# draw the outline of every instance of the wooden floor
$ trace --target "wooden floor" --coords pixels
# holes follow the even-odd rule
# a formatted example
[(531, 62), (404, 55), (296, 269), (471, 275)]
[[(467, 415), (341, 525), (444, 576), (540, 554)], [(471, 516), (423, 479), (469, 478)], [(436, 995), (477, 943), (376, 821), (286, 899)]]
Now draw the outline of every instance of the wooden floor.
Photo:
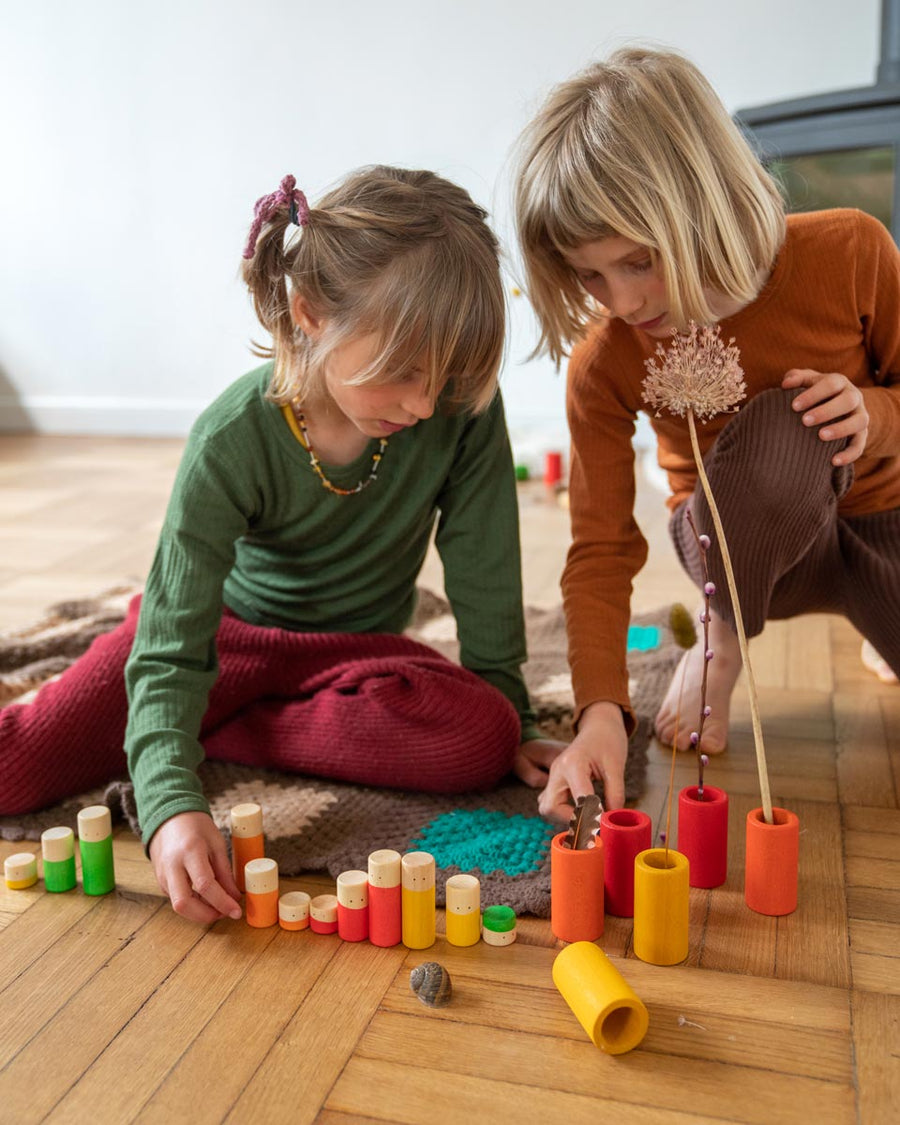
[[(707, 775), (731, 794), (731, 875), (722, 889), (692, 892), (690, 956), (684, 965), (662, 969), (634, 959), (628, 922), (610, 918), (601, 944), (650, 1009), (650, 1029), (641, 1047), (622, 1057), (605, 1057), (589, 1042), (550, 980), (556, 944), (545, 920), (521, 919), (516, 946), (453, 949), (442, 939), (426, 954), (224, 922), (207, 930), (178, 919), (161, 897), (139, 843), (127, 833), (116, 838), (117, 892), (104, 898), (0, 889), (0, 1123), (301, 1122), (591, 1122), (895, 1122), (900, 1100), (900, 689), (881, 685), (860, 667), (858, 636), (839, 619), (812, 617), (772, 626), (752, 645), (776, 802), (798, 812), (802, 828), (800, 906), (794, 915), (778, 920), (752, 914), (742, 901), (743, 820), (757, 800), (753, 752), (744, 693), (739, 686), (732, 746)], [(28, 623), (54, 600), (87, 594), (145, 573), (181, 446), (178, 442), (0, 436), (0, 629)], [(567, 537), (567, 514), (531, 488), (521, 494), (527, 599), (552, 605)], [(634, 598), (638, 609), (692, 597), (667, 545), (662, 498), (645, 487), (639, 517), (653, 546)], [(452, 1006), (428, 1011), (408, 989), (409, 968), (432, 957), (447, 965), (455, 985)], [(668, 756), (654, 746), (644, 807), (659, 825), (664, 818)], [(330, 889), (327, 879), (284, 880), (288, 887)], [(687, 759), (678, 764), (676, 786), (693, 780)], [(440, 570), (432, 558), (425, 578), (439, 585)], [(24, 847), (0, 842), (0, 858)]]

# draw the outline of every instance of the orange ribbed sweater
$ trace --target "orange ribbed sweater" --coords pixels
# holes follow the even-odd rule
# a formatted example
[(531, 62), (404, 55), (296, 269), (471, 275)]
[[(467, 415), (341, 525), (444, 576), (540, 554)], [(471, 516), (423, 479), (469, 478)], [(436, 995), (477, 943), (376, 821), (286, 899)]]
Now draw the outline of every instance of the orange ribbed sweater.
[[(855, 483), (840, 505), (841, 514), (859, 514), (900, 508), (900, 253), (883, 226), (868, 215), (849, 209), (788, 216), (786, 238), (767, 284), (754, 302), (720, 323), (723, 340), (733, 338), (740, 351), (748, 398), (778, 385), (791, 367), (843, 373), (862, 390), (870, 420), (866, 451), (856, 463)], [(647, 546), (633, 515), (635, 484), (632, 439), (637, 411), (645, 409), (641, 396), (646, 360), (655, 353), (657, 341), (616, 319), (597, 324), (573, 352), (568, 372), (567, 407), (572, 441), (570, 495), (573, 540), (562, 581), (577, 716), (593, 701), (610, 700), (623, 706), (629, 728), (633, 723), (628, 691), (626, 648), (632, 579), (646, 560)], [(659, 463), (669, 476), (671, 509), (690, 496), (697, 481), (686, 420), (668, 415), (650, 420), (657, 437)], [(726, 413), (697, 428), (704, 454), (730, 419)]]

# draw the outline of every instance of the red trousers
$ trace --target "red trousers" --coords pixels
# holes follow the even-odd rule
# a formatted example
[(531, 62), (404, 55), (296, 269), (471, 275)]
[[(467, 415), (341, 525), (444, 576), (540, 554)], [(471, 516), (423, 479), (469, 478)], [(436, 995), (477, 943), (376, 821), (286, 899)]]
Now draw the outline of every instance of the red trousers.
[[(509, 700), (484, 680), (407, 637), (384, 634), (311, 634), (254, 626), (226, 613), (217, 634), (219, 669), (199, 735), (208, 758), (372, 785), (445, 793), (489, 788), (511, 769), (520, 738), (520, 720)], [(121, 626), (102, 636), (56, 681), (44, 686), (32, 703), (10, 705), (0, 711), (0, 815), (12, 815), (41, 808), (124, 775), (128, 771), (123, 747), (127, 715), (124, 668), (133, 643), (140, 599), (135, 597)]]
[[(837, 505), (854, 479), (852, 466), (833, 467), (830, 460), (847, 441), (822, 442), (815, 427), (806, 427), (790, 405), (797, 392), (773, 389), (756, 396), (729, 422), (703, 461), (726, 534), (747, 636), (759, 635), (767, 619), (783, 619), (814, 612), (842, 613), (870, 641), (895, 672), (900, 676), (900, 509), (855, 516), (842, 516)], [(707, 555), (711, 578), (717, 587), (712, 607), (733, 626), (734, 618), (722, 560), (705, 495), (698, 480), (693, 496), (674, 511), (669, 527), (679, 558), (694, 582), (703, 588), (702, 558), (684, 514), (690, 507), (698, 532), (709, 534), (712, 543)]]

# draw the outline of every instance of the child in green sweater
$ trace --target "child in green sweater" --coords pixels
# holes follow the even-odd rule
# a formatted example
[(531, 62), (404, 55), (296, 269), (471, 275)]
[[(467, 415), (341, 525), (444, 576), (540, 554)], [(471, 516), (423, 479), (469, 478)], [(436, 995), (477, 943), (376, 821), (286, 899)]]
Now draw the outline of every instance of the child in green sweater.
[[(38, 807), (121, 774), (127, 753), (142, 830), (159, 882), (178, 912), (201, 923), (241, 914), (237, 888), (196, 772), (203, 756), (375, 785), (448, 793), (490, 787), (512, 770), (532, 781), (534, 761), (553, 760), (561, 746), (540, 738), (521, 674), (525, 653), (515, 481), (497, 382), (504, 333), (504, 304), (496, 242), (481, 210), (462, 189), (430, 173), (375, 167), (354, 173), (312, 209), (291, 176), (258, 203), (243, 261), (243, 274), (272, 347), (258, 352), (271, 361), (235, 382), (197, 420), (186, 447), (141, 605), (30, 705), (0, 710), (0, 813)], [(461, 668), (402, 634), (414, 608), (415, 584), (433, 530), (460, 639)]]

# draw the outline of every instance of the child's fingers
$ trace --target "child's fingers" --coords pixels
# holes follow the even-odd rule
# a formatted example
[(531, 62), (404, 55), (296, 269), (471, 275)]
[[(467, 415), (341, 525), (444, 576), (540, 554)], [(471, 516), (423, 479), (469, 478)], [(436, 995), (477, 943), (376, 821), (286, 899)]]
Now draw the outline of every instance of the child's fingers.
[(604, 787), (604, 809), (611, 810), (623, 808), (625, 801), (624, 782), (621, 775), (613, 776), (605, 770), (603, 775)]
[(215, 911), (216, 918), (223, 916), (240, 916), (240, 907), (238, 902), (233, 899), (219, 882), (208, 853), (194, 851), (186, 856), (185, 865), (190, 881), (192, 891), (205, 903)]
[(191, 879), (185, 869), (179, 865), (174, 869), (170, 869), (167, 881), (169, 897), (174, 911), (189, 920), (203, 924), (210, 924), (220, 919), (222, 913), (194, 894)]
[(854, 436), (844, 449), (834, 456), (831, 463), (835, 466), (839, 466), (849, 464), (858, 459), (864, 451), (867, 437), (867, 428)]
[(236, 915), (233, 910), (228, 912), (234, 917), (240, 916), (239, 904), (241, 893), (234, 879), (231, 863), (227, 851), (224, 839), (211, 820), (207, 831), (204, 835), (208, 848), (208, 857), (216, 880), (230, 897), (238, 911)]
[(547, 782), (547, 772), (536, 765), (524, 754), (520, 752), (516, 757), (513, 767), (513, 772), (522, 782), (532, 788), (539, 789), (544, 788)]

